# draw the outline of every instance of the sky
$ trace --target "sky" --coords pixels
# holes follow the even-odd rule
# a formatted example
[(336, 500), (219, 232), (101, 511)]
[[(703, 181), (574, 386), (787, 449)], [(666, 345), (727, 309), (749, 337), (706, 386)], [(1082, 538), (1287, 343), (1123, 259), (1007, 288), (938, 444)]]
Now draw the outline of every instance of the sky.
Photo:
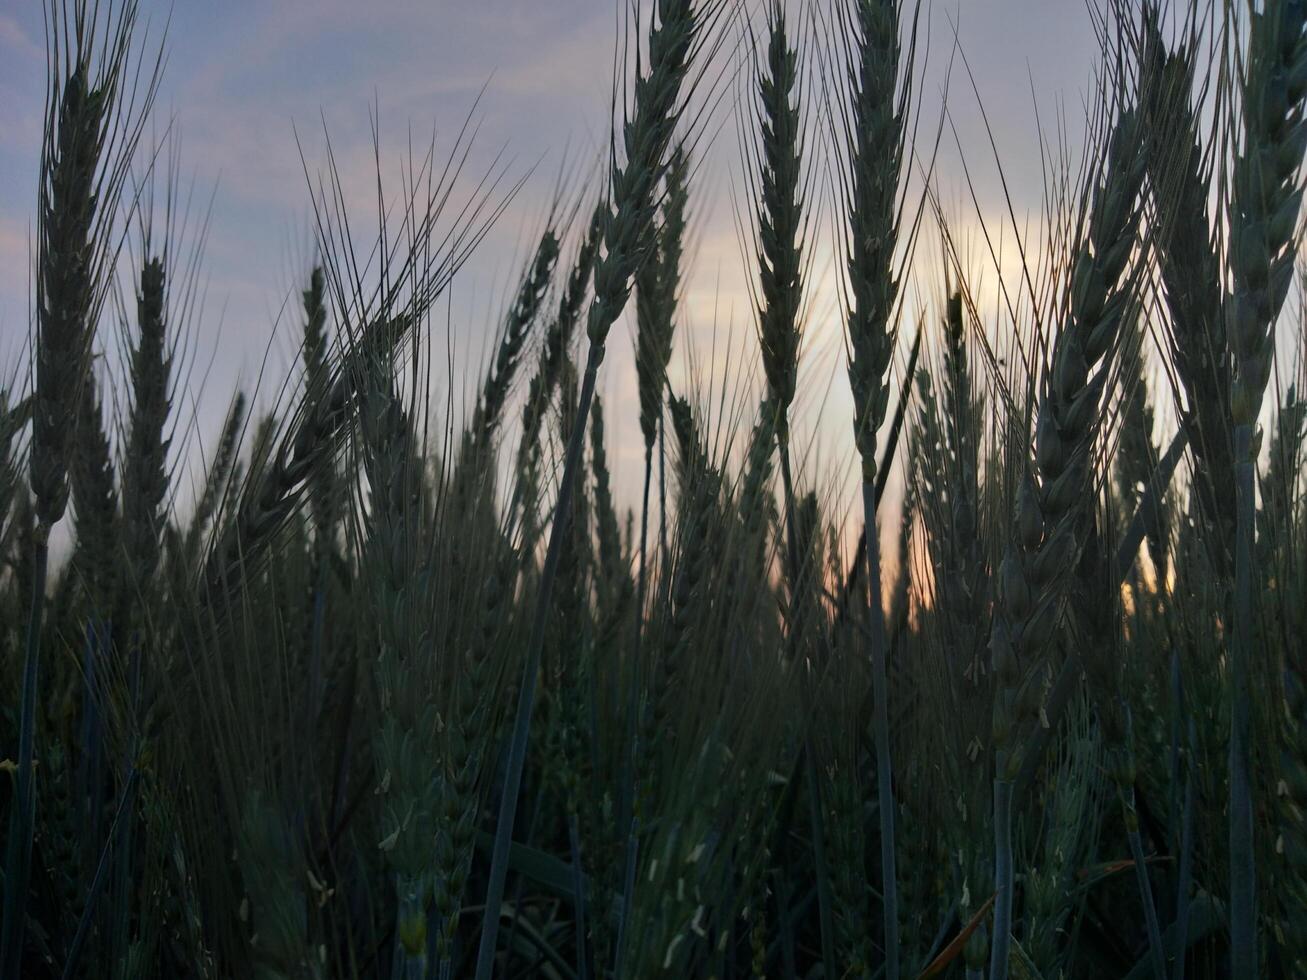
[[(420, 156), (435, 132), (438, 160), (469, 117), (477, 131), (455, 190), (465, 200), (485, 173), (503, 173), (494, 199), (521, 183), (477, 250), (456, 278), (431, 325), (437, 346), (453, 353), (435, 403), (463, 403), (480, 380), (503, 308), (561, 182), (571, 202), (594, 199), (580, 185), (608, 140), (615, 58), (628, 7), (617, 0), (377, 0), (229, 0), (223, 3), (141, 1), (144, 49), (154, 51), (163, 37), (166, 64), (147, 144), (169, 140), (183, 188), (191, 192), (192, 233), (207, 213), (200, 291), (183, 350), (189, 384), (177, 407), (185, 435), (176, 442), (192, 467), (212, 442), (233, 389), (240, 385), (265, 407), (274, 404), (295, 361), (300, 328), (296, 301), (313, 247), (310, 186), (324, 172), (328, 138), (359, 239), (375, 218), (374, 128), (386, 187), (398, 194), (400, 169), (412, 145)], [(918, 152), (925, 157), (941, 131), (934, 180), (959, 236), (978, 248), (980, 223), (1001, 222), (1005, 207), (999, 165), (1018, 221), (1038, 218), (1042, 192), (1040, 135), (1076, 147), (1099, 50), (1085, 0), (937, 0), (923, 12)], [(745, 251), (738, 230), (749, 209), (740, 135), (749, 128), (737, 26), (703, 88), (717, 96), (703, 118), (691, 195), (693, 263), (685, 288), (670, 381), (676, 390), (697, 390), (709, 405), (738, 404), (748, 425), (760, 391)], [(42, 2), (0, 0), (0, 377), (25, 360), (30, 318), (30, 271), (47, 61)], [(814, 268), (795, 429), (805, 482), (842, 508), (852, 503), (853, 447), (833, 277), (834, 231), (824, 222), (813, 233)], [(631, 345), (633, 326), (624, 319), (613, 330), (601, 382), (617, 492), (630, 505), (638, 493), (641, 453)], [(805, 10), (830, 11), (832, 0), (794, 1), (791, 22), (812, 23)], [(119, 339), (106, 327), (100, 343), (113, 370)], [(940, 283), (914, 282), (909, 288), (925, 296)]]

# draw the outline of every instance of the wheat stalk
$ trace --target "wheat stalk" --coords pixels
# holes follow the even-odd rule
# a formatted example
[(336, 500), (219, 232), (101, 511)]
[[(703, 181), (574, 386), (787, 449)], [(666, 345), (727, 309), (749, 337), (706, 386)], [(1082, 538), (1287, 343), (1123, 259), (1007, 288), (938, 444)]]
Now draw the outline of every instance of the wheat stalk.
[(1091, 456), (1101, 419), (1099, 404), (1116, 360), (1121, 323), (1134, 307), (1138, 265), (1132, 261), (1139, 219), (1138, 199), (1143, 173), (1135, 110), (1122, 108), (1112, 130), (1100, 183), (1094, 188), (1083, 236), (1072, 253), (1065, 311), (1054, 338), (1036, 422), (1035, 456), (1039, 483), (1027, 472), (1021, 481), (1014, 524), (1015, 535), (998, 570), (998, 600), (991, 632), (992, 665), (997, 679), (992, 732), (996, 758), (994, 797), (996, 902), (990, 977), (1005, 980), (1010, 956), (1012, 895), (1011, 814), (1013, 786), (1023, 763), (1018, 731), (1039, 723), (1043, 656), (1059, 622), (1070, 569), (1082, 543), (1085, 501), (1089, 493)]
[(1294, 0), (1274, 0), (1251, 14), (1242, 82), (1243, 145), (1231, 172), (1229, 273), (1231, 282), (1225, 305), (1225, 321), (1232, 364), (1230, 395), (1230, 432), (1234, 448), (1236, 520), (1233, 626), (1230, 649), (1232, 700), (1230, 767), (1231, 973), (1252, 976), (1259, 970), (1254, 839), (1254, 800), (1250, 756), (1252, 697), (1249, 685), (1253, 648), (1253, 541), (1255, 533), (1254, 431), (1272, 366), (1275, 325), (1293, 278), (1297, 247), (1296, 231), (1302, 195), (1299, 174), (1307, 144), (1304, 105), (1307, 100), (1307, 7)]
[(899, 977), (899, 912), (897, 903), (892, 766), (890, 755), (886, 631), (881, 593), (880, 544), (876, 533), (877, 436), (887, 409), (890, 362), (897, 335), (895, 313), (899, 284), (895, 268), (899, 231), (899, 177), (907, 126), (908, 101), (911, 89), (910, 54), (908, 79), (900, 86), (900, 6), (897, 0), (858, 0), (842, 8), (841, 23), (850, 33), (844, 68), (852, 88), (842, 121), (846, 157), (842, 188), (847, 198), (845, 301), (848, 375), (854, 403), (854, 438), (860, 456), (869, 600), (873, 699), (873, 722), (878, 786), (884, 937), (887, 976)]
[(435, 842), (424, 829), (438, 822), (441, 803), (435, 706), (414, 697), (423, 669), (425, 615), (431, 604), (423, 521), (425, 511), (422, 466), (407, 413), (393, 388), (387, 363), (375, 363), (360, 407), (363, 463), (372, 495), (366, 520), (365, 567), (375, 605), (380, 653), (376, 669), (384, 719), (374, 747), (386, 802), (380, 846), (394, 875), (397, 900), (396, 931), (407, 976), (425, 976), (426, 952), (426, 911), (438, 866)]
[(476, 974), (477, 980), (489, 980), (494, 958), (509, 850), (525, 758), (536, 682), (552, 586), (570, 513), (572, 486), (580, 461), (588, 416), (609, 330), (628, 300), (633, 275), (648, 255), (652, 232), (653, 191), (666, 166), (666, 155), (682, 104), (682, 84), (687, 75), (701, 29), (715, 8), (711, 1), (701, 8), (690, 0), (659, 0), (657, 14), (650, 26), (648, 71), (635, 82), (633, 114), (623, 129), (626, 163), (611, 167), (611, 209), (604, 222), (604, 250), (594, 268), (594, 294), (586, 324), (590, 345), (576, 419), (568, 446), (525, 660), (496, 832)]
[(0, 978), (17, 978), (22, 960), (36, 805), (33, 765), (40, 644), (50, 529), (63, 515), (68, 499), (71, 442), (88, 372), (94, 330), (104, 296), (106, 270), (114, 250), (113, 224), (127, 165), (157, 85), (157, 71), (149, 77), (143, 104), (133, 107), (123, 90), (129, 70), (129, 45), (137, 8), (130, 0), (121, 7), (102, 10), (77, 3), (71, 22), (51, 12), (51, 61), (64, 71), (52, 85), (44, 127), (37, 227), (35, 373), (29, 465), (35, 520), (32, 589), (17, 752), (18, 776), (5, 859), (5, 903), (0, 941)]

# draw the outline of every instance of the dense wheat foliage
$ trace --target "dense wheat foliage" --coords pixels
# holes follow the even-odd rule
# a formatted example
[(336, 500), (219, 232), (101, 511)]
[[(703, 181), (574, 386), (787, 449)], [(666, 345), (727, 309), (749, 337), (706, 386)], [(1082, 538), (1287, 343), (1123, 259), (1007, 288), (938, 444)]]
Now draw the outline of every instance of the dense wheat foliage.
[[(63, 0), (48, 9), (49, 76), (32, 250), (31, 362), (4, 368), (0, 399), (0, 802), (4, 821), (1, 977), (455, 978), (1142, 978), (1307, 976), (1307, 409), (1307, 258), (1298, 254), (1307, 130), (1307, 4), (1301, 0), (1092, 4), (1102, 51), (1074, 164), (1049, 160), (1040, 226), (1020, 239), (1018, 276), (995, 275), (1010, 257), (966, 243), (933, 167), (947, 121), (924, 118), (918, 98), (929, 40), (913, 0), (647, 0), (627, 22), (607, 155), (589, 179), (562, 180), (486, 333), (491, 354), (475, 385), (448, 375), (437, 314), (462, 266), (520, 187), (502, 168), (466, 174), (468, 132), (407, 159), (399, 192), (377, 180), (381, 220), (361, 238), (334, 160), (308, 188), (317, 242), (291, 294), (298, 366), (268, 394), (236, 389), (192, 488), (187, 345), (199, 311), (205, 226), (177, 185), (179, 143), (150, 143), (163, 53), (145, 42), (135, 1)], [(745, 148), (730, 195), (749, 271), (758, 385), (723, 411), (720, 378), (673, 384), (704, 189), (697, 166), (726, 112)], [(854, 425), (842, 444), (861, 504), (847, 517), (794, 437), (795, 407), (814, 383), (803, 355), (819, 289), (816, 253), (834, 254), (834, 300)], [(635, 355), (642, 494), (628, 502), (614, 489), (613, 413), (598, 382), (627, 317)], [(902, 510), (882, 506), (889, 473), (903, 474)]]

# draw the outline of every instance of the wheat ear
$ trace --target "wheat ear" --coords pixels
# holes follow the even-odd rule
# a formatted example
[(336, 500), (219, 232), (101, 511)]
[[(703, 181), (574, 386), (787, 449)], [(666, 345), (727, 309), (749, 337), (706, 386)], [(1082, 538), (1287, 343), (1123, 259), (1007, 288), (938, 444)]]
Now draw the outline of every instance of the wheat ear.
[(1228, 567), (1234, 508), (1233, 457), (1225, 420), (1228, 411), (1231, 365), (1221, 322), (1221, 269), (1207, 212), (1211, 188), (1210, 162), (1205, 156), (1191, 99), (1194, 71), (1194, 44), (1167, 50), (1161, 35), (1156, 7), (1149, 3), (1143, 17), (1141, 107), (1146, 126), (1146, 158), (1155, 227), (1152, 237), (1169, 317), (1168, 336), (1171, 358), (1189, 404), (1184, 423), (1191, 430), (1190, 446), (1195, 458), (1195, 499), (1198, 514), (1210, 530), (1211, 554), (1218, 567)]

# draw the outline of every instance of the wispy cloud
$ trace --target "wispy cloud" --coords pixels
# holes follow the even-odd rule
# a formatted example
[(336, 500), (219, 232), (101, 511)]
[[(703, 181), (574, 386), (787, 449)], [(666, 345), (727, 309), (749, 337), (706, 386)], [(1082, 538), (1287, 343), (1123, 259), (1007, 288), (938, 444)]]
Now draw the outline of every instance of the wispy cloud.
[(23, 61), (40, 63), (44, 58), (44, 49), (34, 41), (13, 16), (0, 13), (0, 49), (6, 58), (13, 58)]

